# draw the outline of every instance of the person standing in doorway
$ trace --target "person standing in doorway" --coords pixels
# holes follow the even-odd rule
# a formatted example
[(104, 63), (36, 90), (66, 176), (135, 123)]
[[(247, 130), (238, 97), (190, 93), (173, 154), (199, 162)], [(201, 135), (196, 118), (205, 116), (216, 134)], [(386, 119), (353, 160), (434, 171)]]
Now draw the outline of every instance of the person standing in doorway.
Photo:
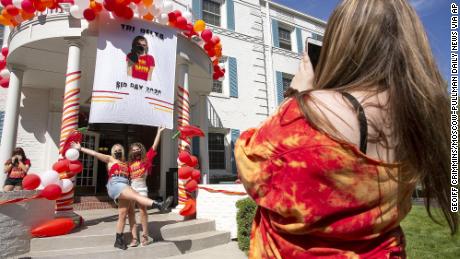
[(5, 191), (22, 190), (22, 183), (23, 179), (26, 175), (31, 165), (30, 160), (26, 156), (24, 150), (19, 147), (15, 149), (11, 158), (5, 162), (4, 167), (4, 172), (7, 176), (3, 190)]

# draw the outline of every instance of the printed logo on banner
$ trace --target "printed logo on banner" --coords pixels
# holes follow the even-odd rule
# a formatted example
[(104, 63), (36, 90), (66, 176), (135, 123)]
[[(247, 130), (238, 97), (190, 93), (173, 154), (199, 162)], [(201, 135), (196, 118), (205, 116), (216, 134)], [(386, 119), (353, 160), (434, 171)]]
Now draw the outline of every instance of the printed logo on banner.
[(96, 64), (89, 123), (109, 123), (157, 126), (163, 125), (171, 129), (173, 125), (174, 91), (177, 39), (175, 30), (142, 20), (136, 19), (125, 21), (101, 17), (99, 33)]

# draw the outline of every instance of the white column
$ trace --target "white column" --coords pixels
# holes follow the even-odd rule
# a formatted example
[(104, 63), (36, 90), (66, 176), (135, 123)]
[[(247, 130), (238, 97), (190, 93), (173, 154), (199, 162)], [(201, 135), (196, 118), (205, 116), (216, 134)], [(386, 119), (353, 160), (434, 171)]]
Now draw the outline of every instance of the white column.
[(8, 46), (8, 42), (10, 31), (10, 27), (8, 26), (4, 26), (3, 37), (3, 38), (2, 48)]
[[(11, 157), (13, 149), (14, 149), (16, 144), (18, 123), (19, 111), (20, 104), (22, 83), (23, 75), (23, 70), (16, 67), (12, 67), (10, 74), (10, 79), (8, 93), (5, 110), (5, 115), (2, 136), (1, 135), (0, 158), (0, 163), (2, 164)], [(6, 176), (4, 173), (0, 173), (0, 186), (3, 186), (4, 181)]]
[(200, 166), (202, 177), (202, 182), (205, 184), (209, 184), (209, 162), (208, 139), (208, 127), (209, 129), (208, 120), (208, 112), (207, 95), (199, 95), (199, 107), (198, 111), (200, 127), (203, 131), (205, 133), (205, 137), (200, 138), (200, 142), (199, 149), (201, 163)]

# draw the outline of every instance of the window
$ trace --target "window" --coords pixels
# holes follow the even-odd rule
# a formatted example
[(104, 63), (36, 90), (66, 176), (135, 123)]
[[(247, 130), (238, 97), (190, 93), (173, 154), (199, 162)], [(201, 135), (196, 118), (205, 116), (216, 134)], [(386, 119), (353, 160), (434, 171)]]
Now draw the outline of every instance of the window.
[(208, 135), (209, 143), (208, 141), (209, 151), (209, 168), (212, 169), (226, 169), (225, 148), (225, 136), (224, 134), (216, 133), (209, 133)]
[(220, 7), (221, 9), (221, 4), (217, 2), (215, 2), (211, 0), (203, 0), (203, 20), (207, 23), (216, 26), (221, 26), (221, 12)]
[(281, 27), (279, 27), (279, 44), (280, 48), (281, 48), (292, 51), (291, 36), (291, 31), (288, 30)]
[(288, 74), (284, 73), (282, 75), (283, 92), (283, 93), (289, 88), (293, 78), (293, 75)]
[(216, 80), (214, 80), (213, 83), (212, 92), (217, 93), (221, 93), (222, 95), (223, 91), (223, 82)]
[(314, 33), (313, 32), (312, 37), (314, 40), (323, 41), (323, 38), (325, 38), (321, 35)]

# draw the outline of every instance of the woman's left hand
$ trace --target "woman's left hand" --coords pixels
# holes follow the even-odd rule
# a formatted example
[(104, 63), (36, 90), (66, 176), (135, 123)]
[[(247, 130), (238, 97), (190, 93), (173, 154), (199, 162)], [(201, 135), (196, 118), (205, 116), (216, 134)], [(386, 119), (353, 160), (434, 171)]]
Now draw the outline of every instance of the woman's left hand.
[(300, 63), (299, 69), (292, 81), (290, 87), (300, 92), (308, 90), (313, 89), (314, 77), (314, 70), (307, 52), (303, 52), (303, 57)]

